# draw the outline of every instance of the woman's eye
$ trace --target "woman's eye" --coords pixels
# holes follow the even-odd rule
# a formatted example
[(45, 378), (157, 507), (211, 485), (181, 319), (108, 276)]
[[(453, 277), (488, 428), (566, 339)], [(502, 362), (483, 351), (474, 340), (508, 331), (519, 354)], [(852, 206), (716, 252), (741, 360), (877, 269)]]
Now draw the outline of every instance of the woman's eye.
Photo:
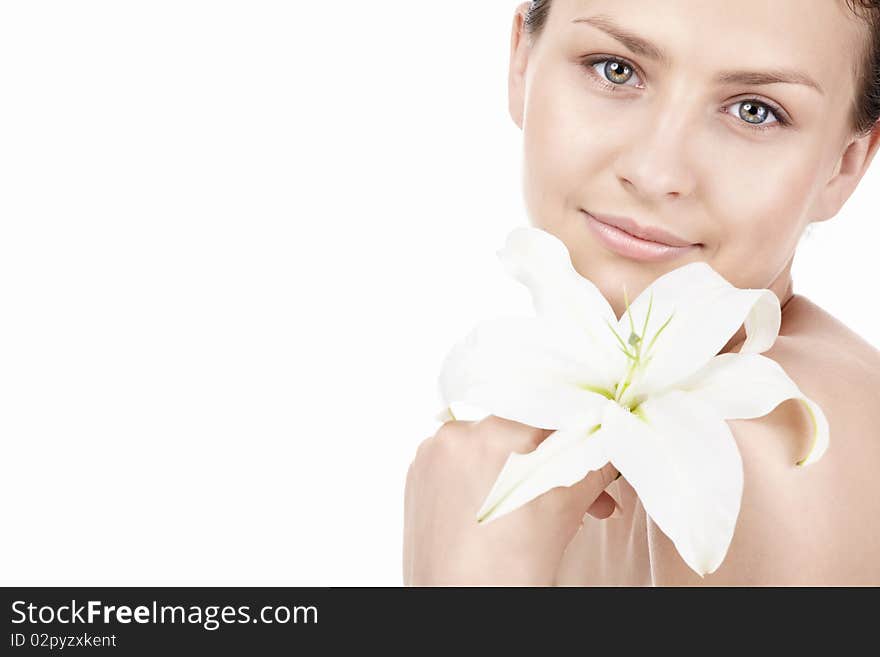
[(613, 83), (614, 86), (626, 86), (626, 82), (632, 79), (634, 75), (634, 71), (631, 65), (622, 60), (606, 58), (590, 62), (590, 64), (599, 75), (601, 81), (608, 83)]
[[(752, 126), (762, 129), (777, 124), (784, 126), (789, 123), (785, 120), (780, 110), (764, 102), (759, 101), (755, 99), (748, 99), (733, 103), (727, 107), (734, 108), (740, 106), (734, 111), (728, 112), (733, 114)], [(767, 116), (773, 116), (773, 121), (767, 121)]]
[[(726, 106), (728, 108), (738, 108), (728, 112), (742, 121), (750, 128), (761, 131), (776, 127), (784, 127), (790, 124), (783, 110), (768, 102), (755, 99), (745, 99)], [(622, 87), (630, 87), (641, 88), (638, 84), (627, 84), (632, 80), (639, 80), (638, 76), (635, 72), (634, 66), (624, 60), (608, 57), (604, 57), (585, 62), (595, 72), (595, 80), (604, 88), (613, 92)], [(772, 116), (772, 120), (767, 119)]]

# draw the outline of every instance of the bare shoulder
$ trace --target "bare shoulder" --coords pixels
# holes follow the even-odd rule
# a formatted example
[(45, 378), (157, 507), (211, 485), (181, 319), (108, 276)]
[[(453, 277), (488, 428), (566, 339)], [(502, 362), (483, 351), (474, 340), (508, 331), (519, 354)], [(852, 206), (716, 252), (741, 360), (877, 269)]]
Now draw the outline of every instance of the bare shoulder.
[[(780, 334), (772, 348), (764, 354), (786, 366), (795, 367), (802, 376), (817, 379), (816, 383), (846, 381), (863, 384), (857, 387), (867, 390), (864, 384), (880, 382), (880, 351), (832, 315), (805, 297), (796, 295), (787, 308)], [(870, 391), (880, 399), (880, 393), (875, 387)]]
[(741, 510), (727, 557), (717, 571), (701, 579), (686, 567), (667, 538), (650, 522), (649, 533), (656, 584), (665, 585), (880, 585), (880, 481), (875, 477), (880, 468), (880, 351), (807, 298), (798, 296), (788, 304), (778, 340), (764, 355), (777, 361), (807, 397), (819, 404), (829, 421), (830, 445), (824, 456), (816, 463), (801, 467), (794, 465), (808, 451), (812, 426), (802, 404), (793, 399), (783, 402), (763, 418), (728, 421), (743, 460), (744, 486)]
[[(763, 354), (779, 363), (806, 396), (819, 403), (834, 426), (830, 431), (840, 434), (833, 451), (829, 448), (829, 463), (861, 455), (862, 461), (870, 455), (880, 455), (880, 433), (876, 428), (880, 422), (880, 351), (822, 308), (804, 297), (798, 295), (792, 302), (791, 312), (785, 315), (779, 337), (771, 348)], [(781, 425), (797, 431), (802, 415), (800, 405), (793, 400), (780, 405), (774, 412)], [(772, 420), (774, 413), (766, 417)]]

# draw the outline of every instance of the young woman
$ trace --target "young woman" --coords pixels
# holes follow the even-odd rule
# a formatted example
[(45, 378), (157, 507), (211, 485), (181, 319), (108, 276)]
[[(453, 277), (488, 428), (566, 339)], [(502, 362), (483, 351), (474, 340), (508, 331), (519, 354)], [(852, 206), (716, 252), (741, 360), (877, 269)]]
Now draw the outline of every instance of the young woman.
[[(875, 475), (880, 465), (880, 352), (805, 297), (794, 293), (790, 266), (805, 226), (835, 216), (862, 178), (880, 143), (880, 0), (815, 0), (806, 12), (804, 0), (663, 0), (536, 0), (518, 5), (513, 21), (509, 76), (509, 110), (524, 138), (523, 194), (531, 222), (563, 240), (578, 272), (598, 285), (619, 317), (625, 309), (621, 283), (625, 283), (631, 300), (659, 276), (690, 261), (705, 261), (738, 288), (768, 288), (778, 296), (783, 311), (780, 337), (765, 355), (778, 361), (804, 394), (822, 406), (831, 427), (831, 447), (820, 461), (804, 468), (793, 466), (809, 441), (810, 423), (799, 404), (789, 400), (761, 419), (729, 421), (743, 459), (745, 492), (733, 539), (723, 564), (704, 579), (692, 571), (645, 512), (635, 491), (611, 464), (571, 487), (557, 487), (494, 522), (478, 526), (473, 518), (510, 451), (533, 450), (550, 432), (492, 416), (480, 422), (450, 421), (420, 446), (407, 475), (403, 567), (405, 584), (676, 585), (880, 585), (880, 488)], [(746, 333), (741, 329), (721, 351), (738, 351)]]

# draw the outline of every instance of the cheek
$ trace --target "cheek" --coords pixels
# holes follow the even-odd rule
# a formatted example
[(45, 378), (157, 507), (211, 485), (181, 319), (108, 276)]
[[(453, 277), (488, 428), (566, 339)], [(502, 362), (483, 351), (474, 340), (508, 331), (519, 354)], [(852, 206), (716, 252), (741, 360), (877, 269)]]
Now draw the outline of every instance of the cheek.
[(523, 127), (523, 183), (528, 201), (539, 217), (551, 209), (541, 205), (556, 204), (553, 211), (560, 211), (559, 203), (570, 207), (585, 202), (584, 195), (590, 188), (590, 184), (610, 163), (609, 151), (612, 143), (602, 126), (607, 117), (599, 103), (586, 103), (586, 96), (573, 82), (557, 71), (535, 73), (527, 101)]
[(553, 85), (538, 75), (527, 100), (523, 126), (523, 152), (524, 182), (527, 186), (541, 189), (543, 194), (555, 195), (559, 188), (563, 188), (566, 182), (564, 178), (566, 170), (570, 170), (570, 164), (567, 160), (573, 151), (570, 144), (566, 145), (566, 137), (570, 132), (564, 125), (566, 112), (560, 106), (560, 102)]
[(716, 200), (713, 214), (718, 220), (711, 236), (715, 243), (710, 263), (733, 283), (741, 287), (764, 287), (779, 273), (795, 250), (803, 228), (806, 211), (815, 187), (819, 164), (816, 158), (810, 158), (801, 148), (795, 156), (771, 156), (763, 153), (754, 166), (725, 166), (718, 173), (712, 198)]

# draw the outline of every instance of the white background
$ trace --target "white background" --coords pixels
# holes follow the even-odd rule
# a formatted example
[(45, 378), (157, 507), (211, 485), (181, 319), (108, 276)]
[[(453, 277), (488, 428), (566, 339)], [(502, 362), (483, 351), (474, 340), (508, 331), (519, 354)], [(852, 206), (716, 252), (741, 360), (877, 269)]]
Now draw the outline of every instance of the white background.
[[(0, 5), (0, 199), (0, 585), (397, 585), (401, 584), (402, 496), (406, 470), (417, 444), (436, 429), (436, 380), (444, 354), (477, 320), (508, 310), (528, 312), (526, 290), (504, 276), (495, 254), (511, 227), (526, 223), (520, 187), (520, 133), (507, 113), (507, 66), (514, 1), (431, 3), (410, 0), (307, 2), (11, 2)], [(794, 268), (795, 290), (822, 306), (874, 345), (880, 344), (880, 321), (870, 280), (876, 276), (878, 172), (875, 166), (837, 218), (819, 225), (803, 240)]]

